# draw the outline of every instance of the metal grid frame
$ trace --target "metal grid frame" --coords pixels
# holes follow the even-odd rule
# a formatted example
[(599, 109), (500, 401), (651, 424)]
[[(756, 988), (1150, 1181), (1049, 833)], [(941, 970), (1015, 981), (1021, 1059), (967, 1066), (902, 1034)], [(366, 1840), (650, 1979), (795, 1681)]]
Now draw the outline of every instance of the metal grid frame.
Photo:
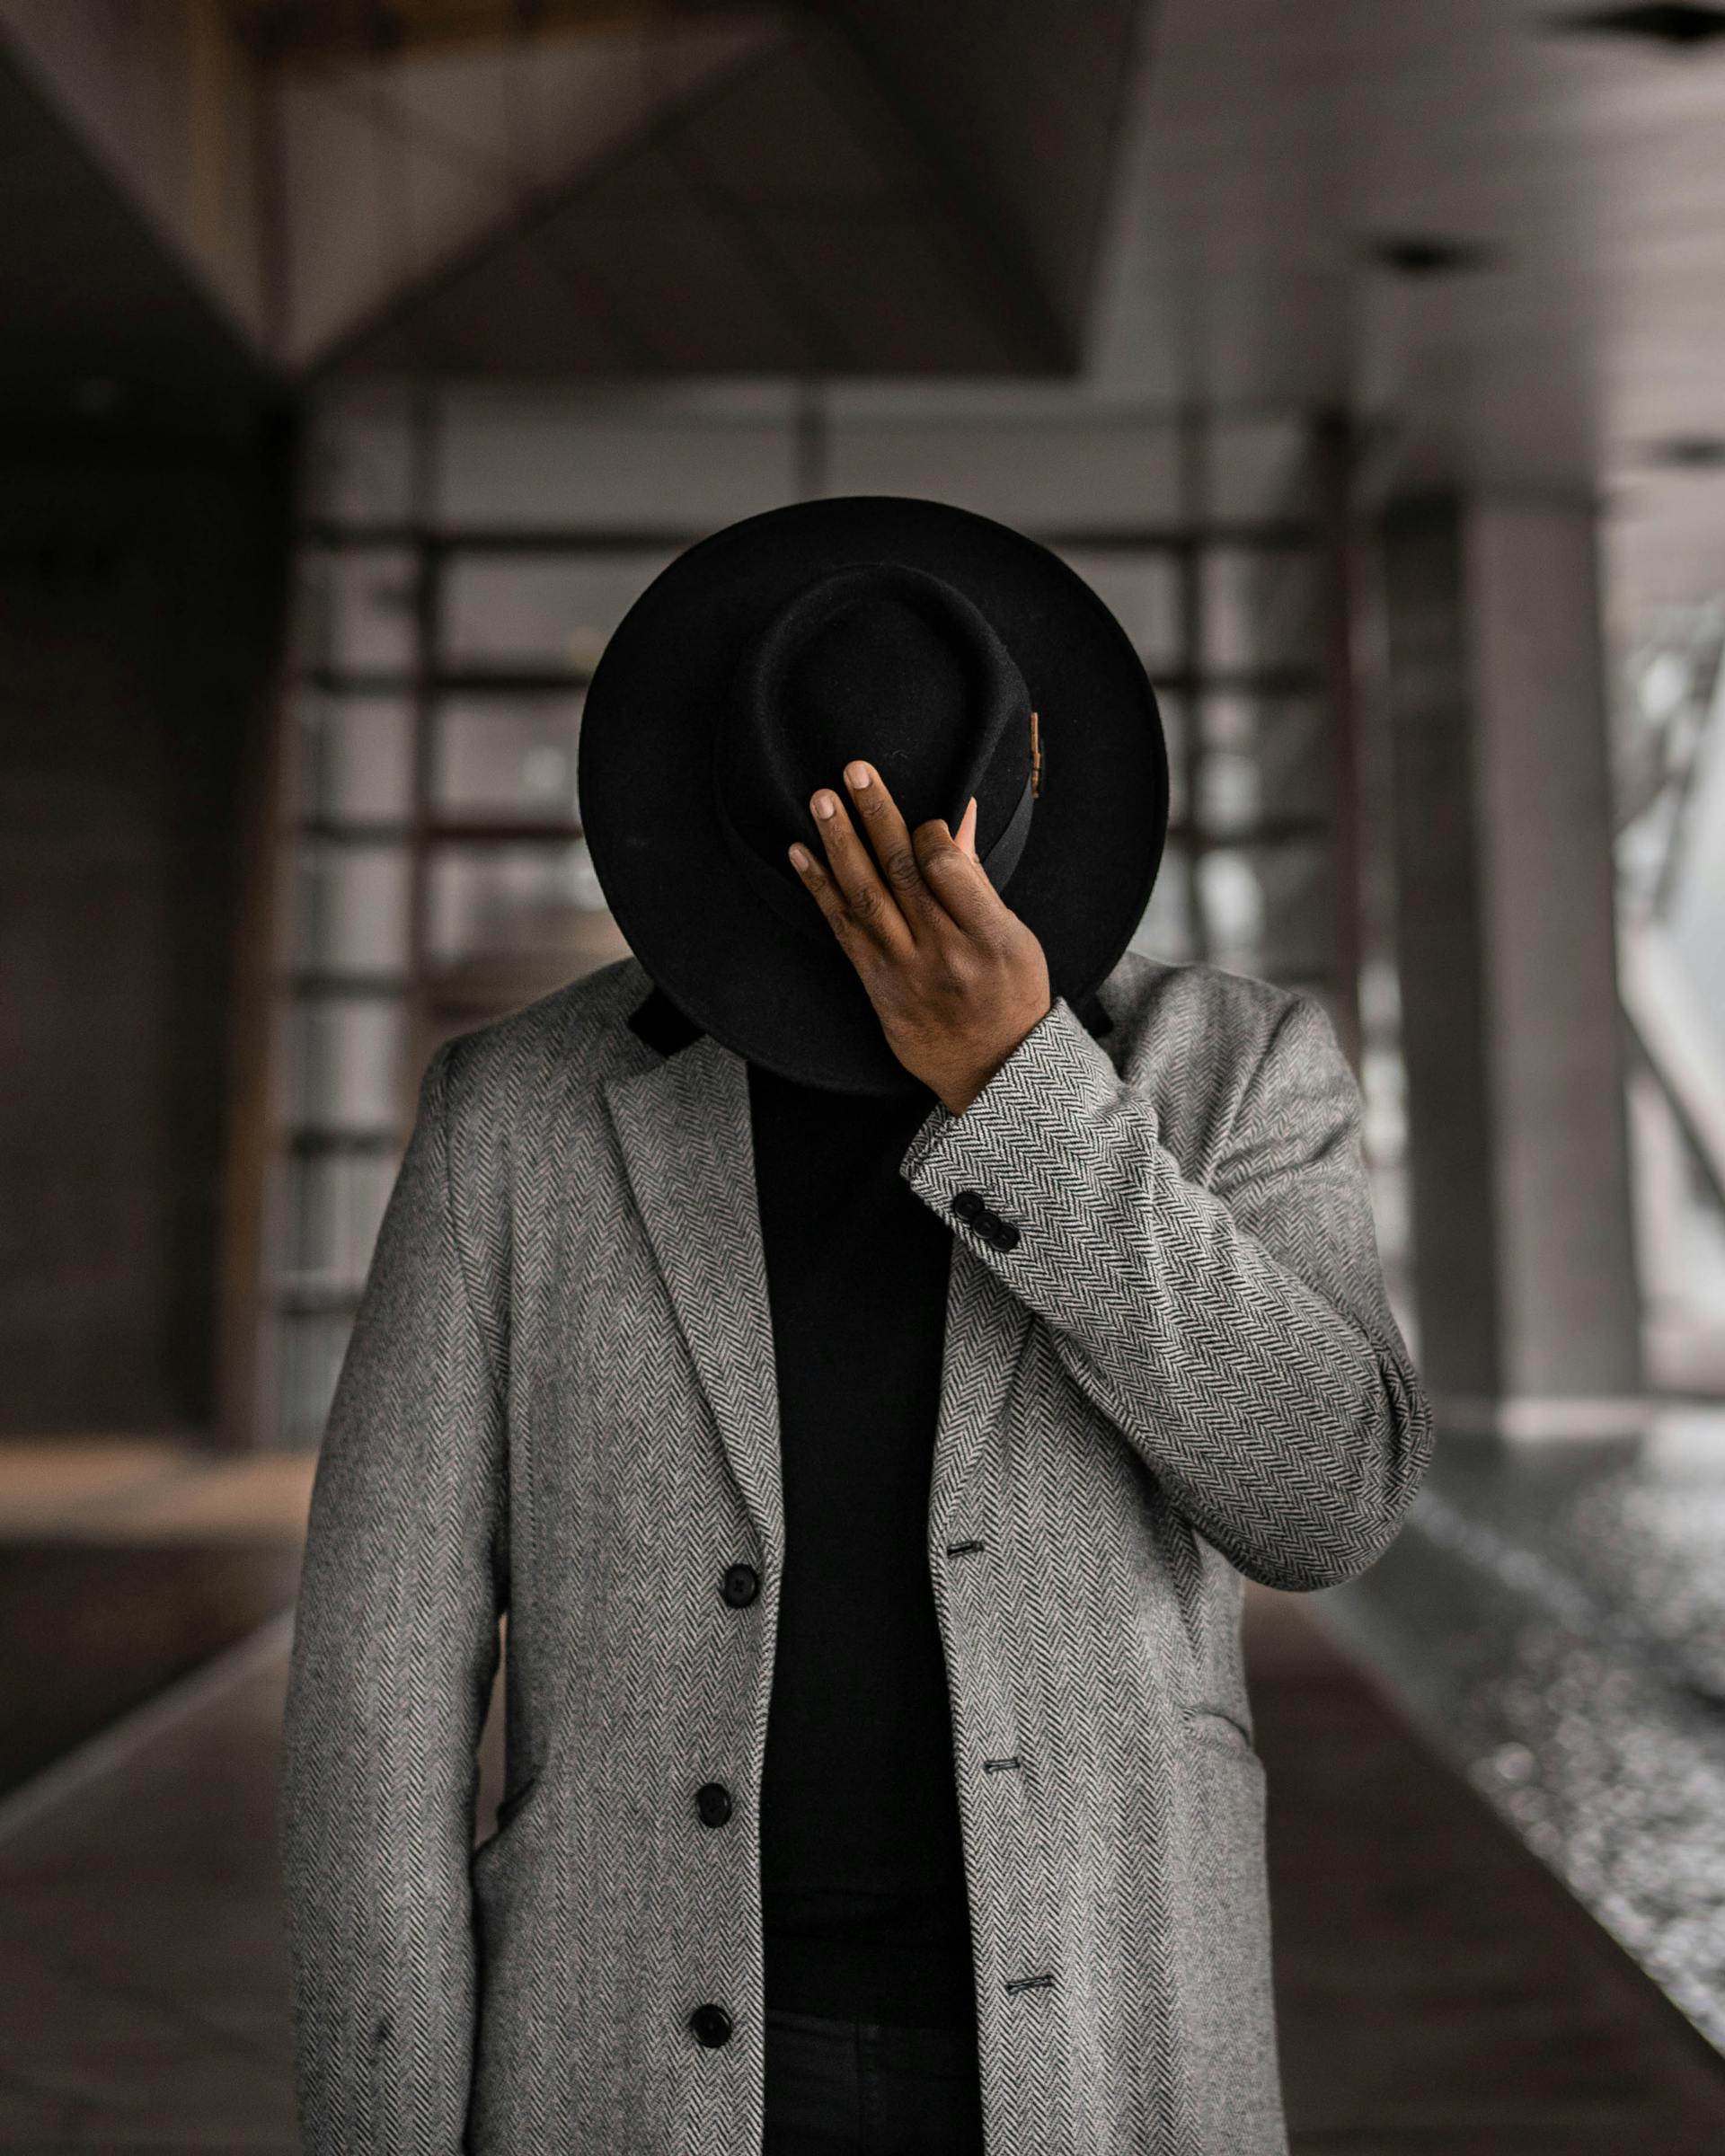
[[(1225, 851), (1265, 859), (1294, 846), (1322, 849), (1322, 961), (1309, 969), (1262, 968), (1322, 994), (1350, 1056), (1358, 1057), (1357, 836), (1351, 754), (1354, 719), (1346, 641), (1345, 446), (1315, 428), (1300, 499), (1286, 514), (1247, 522), (1206, 518), (1202, 498), (1206, 420), (1188, 414), (1181, 424), (1181, 517), (1135, 530), (1025, 527), (1057, 551), (1170, 564), (1179, 623), (1175, 660), (1149, 669), (1171, 722), (1175, 805), (1166, 863), (1181, 882), (1190, 945), (1176, 957), (1213, 958), (1204, 864)], [(433, 794), (435, 734), (441, 699), (452, 694), (527, 702), (579, 695), (589, 676), (583, 667), (461, 667), (441, 659), (450, 569), (466, 560), (662, 559), (707, 534), (651, 522), (618, 529), (500, 529), (441, 526), (435, 516), (439, 407), (429, 389), (415, 401), (411, 517), (388, 522), (308, 517), (299, 532), (302, 558), (323, 560), (385, 549), (411, 561), (409, 663), (384, 669), (334, 665), (312, 626), (293, 685), (339, 709), (345, 699), (387, 696), (404, 700), (411, 715), (409, 812), (396, 819), (333, 817), (290, 807), (278, 832), (285, 860), (304, 846), (399, 848), (406, 858), (408, 920), (405, 964), (385, 971), (283, 965), (275, 984), (283, 1012), (358, 998), (397, 1006), (403, 1051), (390, 1126), (361, 1130), (290, 1118), (277, 1133), (261, 1303), (259, 1430), (264, 1443), (313, 1443), (323, 1418), (289, 1342), (296, 1327), (326, 1324), (321, 1367), (331, 1383), (362, 1281), (356, 1265), (338, 1282), (296, 1278), (283, 1261), (293, 1180), (307, 1162), (363, 1159), (392, 1175), (409, 1130), (419, 1068), (433, 1040), (434, 976), (426, 932), (432, 860), (445, 846), (569, 847), (581, 839), (579, 820), (441, 815)], [(1215, 697), (1243, 700), (1262, 717), (1285, 699), (1308, 700), (1321, 713), (1322, 805), (1217, 824), (1207, 808), (1212, 746), (1199, 715)], [(1313, 570), (1297, 658), (1237, 667), (1206, 662), (1206, 578), (1209, 563), (1225, 552), (1252, 561), (1256, 603), (1269, 610), (1290, 587), (1289, 566)], [(805, 397), (797, 415), (794, 464), (800, 499), (825, 492), (826, 426), (820, 402)], [(288, 801), (302, 798), (290, 774)]]

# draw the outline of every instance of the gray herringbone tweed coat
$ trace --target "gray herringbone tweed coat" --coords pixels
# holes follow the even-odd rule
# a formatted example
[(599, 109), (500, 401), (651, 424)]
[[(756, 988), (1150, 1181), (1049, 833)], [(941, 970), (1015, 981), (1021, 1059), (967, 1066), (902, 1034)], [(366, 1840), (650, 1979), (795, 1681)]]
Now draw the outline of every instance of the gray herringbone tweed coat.
[[(784, 1543), (771, 1339), (742, 1060), (708, 1036), (664, 1058), (625, 1024), (651, 983), (632, 958), (438, 1051), (377, 1247), (317, 1467), (291, 1668), (281, 1814), (303, 2140), (314, 2155), (756, 2156), (765, 2088), (757, 1814)], [(1358, 1574), (1391, 1542), (1426, 1466), (1429, 1409), (1384, 1295), (1358, 1141), (1359, 1094), (1321, 1003), (1252, 977), (1128, 954), (1100, 991), (1113, 1029), (1093, 1037), (1062, 997), (958, 1118), (933, 1106), (900, 1171), (955, 1234), (925, 1549), (950, 1680), (989, 2156), (1280, 2156), (1286, 2146), (1272, 2004), (1263, 1784), (1242, 1673), (1242, 1577), (1308, 1590)], [(507, 1792), (497, 1832), (473, 1852), (474, 1749), (507, 1607)], [(951, 1209), (968, 1189), (1020, 1231), (1014, 1243)], [(734, 1792), (728, 1823), (704, 1825), (694, 1792), (716, 1779)], [(731, 2017), (730, 2041), (703, 2045), (690, 2014), (710, 2001)]]

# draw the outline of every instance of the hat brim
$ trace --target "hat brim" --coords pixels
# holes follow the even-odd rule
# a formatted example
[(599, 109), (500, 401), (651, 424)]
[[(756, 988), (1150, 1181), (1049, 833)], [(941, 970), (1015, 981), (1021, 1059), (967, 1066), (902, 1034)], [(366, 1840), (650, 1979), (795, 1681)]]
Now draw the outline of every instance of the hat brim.
[(640, 596), (606, 646), (587, 694), (580, 729), (578, 780), (582, 824), (594, 869), (620, 931), (643, 968), (670, 999), (724, 1046), (774, 1074), (829, 1089), (889, 1096), (914, 1091), (918, 1082), (892, 1053), (860, 977), (837, 941), (802, 942), (737, 872), (712, 806), (708, 751), (737, 661), (759, 622), (810, 578), (860, 559), (906, 562), (946, 578), (981, 608), (1014, 657), (1038, 712), (1043, 776), (1023, 853), (1002, 897), (1041, 941), (1054, 993), (1079, 1003), (1116, 966), (1147, 907), (1165, 845), (1169, 802), (1168, 757), (1155, 696), (1131, 641), (1099, 596), (1053, 551), (995, 521), (945, 503), (886, 495), (827, 498), (755, 514), (687, 548)]

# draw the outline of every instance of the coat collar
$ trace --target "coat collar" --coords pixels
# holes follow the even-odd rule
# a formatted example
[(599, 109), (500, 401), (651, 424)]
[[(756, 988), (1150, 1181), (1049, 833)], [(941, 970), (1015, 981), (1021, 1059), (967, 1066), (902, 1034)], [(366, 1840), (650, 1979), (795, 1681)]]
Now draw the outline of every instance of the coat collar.
[[(655, 986), (624, 1021), (639, 1044), (637, 1067), (607, 1076), (602, 1088), (636, 1205), (739, 1493), (774, 1571), (783, 1559), (783, 1516), (776, 1372), (754, 1165), (747, 1062), (684, 1016)], [(929, 1533), (933, 1543), (974, 1530), (983, 1515), (970, 1513), (968, 1491), (990, 1432), (996, 1427), (1031, 1328), (1031, 1313), (966, 1242), (952, 1243), (931, 1489)], [(1112, 1019), (1094, 995), (1079, 1011), (1093, 1033), (1111, 1029)]]

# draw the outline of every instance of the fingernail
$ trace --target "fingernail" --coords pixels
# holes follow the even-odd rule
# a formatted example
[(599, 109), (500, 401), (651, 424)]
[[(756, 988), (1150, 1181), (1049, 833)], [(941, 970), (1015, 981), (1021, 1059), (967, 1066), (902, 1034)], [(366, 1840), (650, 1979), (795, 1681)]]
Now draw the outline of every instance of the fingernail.
[(846, 776), (853, 786), (859, 790), (866, 788), (871, 782), (871, 774), (866, 765), (861, 763), (853, 763), (846, 768)]
[(829, 818), (835, 814), (836, 807), (834, 797), (823, 791), (815, 797), (814, 805), (817, 814), (823, 818)]
[(801, 844), (793, 844), (789, 848), (790, 857), (794, 866), (801, 871), (809, 865), (809, 857), (806, 851)]

